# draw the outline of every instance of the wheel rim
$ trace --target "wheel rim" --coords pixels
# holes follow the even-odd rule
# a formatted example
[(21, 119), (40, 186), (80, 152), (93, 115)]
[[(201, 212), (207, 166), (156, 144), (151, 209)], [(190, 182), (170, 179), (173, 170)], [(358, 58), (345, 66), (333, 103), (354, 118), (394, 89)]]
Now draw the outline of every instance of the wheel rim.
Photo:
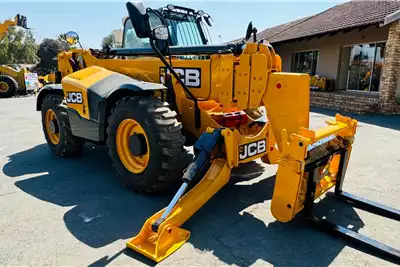
[[(118, 155), (122, 163), (130, 172), (135, 173), (139, 173), (143, 172), (146, 168), (148, 164), (150, 156), (150, 152), (148, 139), (146, 134), (144, 130), (136, 120), (130, 119), (124, 119), (118, 127), (116, 135), (116, 143)], [(144, 137), (142, 142), (145, 142), (145, 152), (139, 156), (135, 156), (132, 152), (130, 148), (131, 137), (135, 135), (140, 135)]]
[(3, 93), (8, 91), (9, 89), (9, 85), (5, 82), (1, 82), (0, 80), (0, 92), (4, 92)]
[(57, 145), (59, 142), (60, 135), (59, 132), (59, 126), (57, 118), (55, 113), (52, 109), (48, 109), (46, 112), (45, 117), (45, 125), (47, 136), (49, 137), (50, 141), (53, 145)]

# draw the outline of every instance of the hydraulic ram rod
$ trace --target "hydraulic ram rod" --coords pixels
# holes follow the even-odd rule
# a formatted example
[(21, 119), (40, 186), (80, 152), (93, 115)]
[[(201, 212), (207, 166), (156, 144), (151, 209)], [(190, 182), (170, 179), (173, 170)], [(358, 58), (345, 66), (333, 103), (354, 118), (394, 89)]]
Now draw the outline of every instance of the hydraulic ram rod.
[(182, 177), (183, 183), (167, 207), (159, 219), (155, 221), (152, 225), (152, 231), (157, 232), (159, 227), (165, 220), (168, 217), (179, 200), (183, 195), (189, 185), (197, 174), (205, 167), (206, 163), (210, 160), (211, 154), (214, 149), (222, 136), (220, 130), (216, 130), (211, 134), (207, 133), (203, 134), (195, 144), (195, 149), (198, 153), (195, 159), (189, 166)]

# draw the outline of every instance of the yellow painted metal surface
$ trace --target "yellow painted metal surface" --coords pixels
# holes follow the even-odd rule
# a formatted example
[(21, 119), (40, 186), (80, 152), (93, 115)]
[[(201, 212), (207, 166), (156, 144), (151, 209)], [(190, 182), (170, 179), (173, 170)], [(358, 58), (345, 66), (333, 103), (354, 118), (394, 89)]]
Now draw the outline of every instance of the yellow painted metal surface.
[[(98, 59), (91, 55), (89, 51), (81, 49), (75, 49), (67, 52), (62, 52), (58, 54), (58, 69), (62, 74), (63, 77), (72, 73), (73, 71), (70, 60), (73, 56), (73, 54), (82, 56), (84, 62), (87, 67), (94, 66), (102, 67), (112, 71), (126, 75), (135, 79), (149, 82), (162, 83), (162, 77), (167, 71), (160, 59), (152, 57), (141, 57), (130, 59)], [(208, 99), (211, 88), (210, 84), (211, 68), (211, 64), (210, 60), (182, 60), (175, 57), (172, 57), (171, 61), (174, 68), (177, 72), (187, 84), (192, 93), (199, 99)], [(192, 78), (200, 78), (200, 84), (198, 87)], [(201, 74), (200, 77), (192, 71), (199, 70)], [(188, 70), (193, 72), (187, 73)], [(178, 85), (178, 82), (173, 83)]]
[[(50, 141), (53, 145), (57, 145), (59, 142), (60, 136), (59, 132), (56, 132), (54, 128), (53, 130), (51, 126), (52, 123), (56, 123), (58, 124), (57, 118), (55, 113), (52, 109), (48, 109), (45, 114), (45, 129)], [(56, 127), (59, 125), (53, 125)]]
[(159, 227), (158, 233), (154, 233), (151, 229), (151, 224), (160, 217), (164, 210), (159, 211), (148, 219), (143, 226), (139, 234), (127, 243), (127, 246), (132, 249), (157, 262), (161, 261), (182, 246), (190, 236), (190, 232), (179, 227), (185, 222), (228, 182), (231, 169), (228, 165), (225, 159), (215, 159), (205, 176), (197, 185), (181, 198), (174, 209), (171, 214)]
[(9, 87), (7, 83), (5, 82), (0, 82), (0, 92), (4, 92), (4, 93), (8, 91), (9, 89)]
[(16, 21), (8, 20), (5, 21), (1, 23), (0, 24), (0, 43), (2, 39), (8, 30), (9, 27), (14, 26), (16, 25)]
[[(149, 162), (150, 158), (150, 148), (148, 139), (146, 133), (140, 124), (136, 121), (132, 119), (124, 119), (118, 127), (116, 135), (116, 141), (117, 151), (119, 158), (126, 169), (133, 173), (139, 173), (143, 172), (146, 168)], [(146, 144), (147, 150), (145, 154), (140, 156), (135, 156), (131, 153), (129, 144), (130, 137), (135, 134), (140, 134), (144, 136)]]
[(268, 66), (268, 62), (265, 55), (261, 54), (252, 54), (251, 57), (252, 69), (251, 67), (250, 88), (250, 95), (249, 104), (248, 108), (255, 108), (260, 106), (262, 97), (265, 93), (267, 82)]
[(234, 95), (234, 99), (236, 102), (239, 108), (243, 109), (247, 109), (248, 108), (249, 96), (250, 74), (250, 55), (248, 54), (242, 54), (240, 57), (240, 64), (235, 67), (235, 78)]
[(211, 93), (209, 99), (215, 100), (220, 102), (223, 107), (229, 107), (233, 106), (232, 101), (233, 97), (232, 93), (233, 83), (233, 70), (234, 66), (233, 65), (234, 59), (233, 55), (212, 55), (211, 58)]
[[(292, 134), (290, 139), (286, 130), (282, 130), (282, 148), (278, 162), (279, 163), (275, 184), (271, 207), (271, 212), (276, 219), (282, 222), (290, 221), (294, 216), (304, 208), (305, 195), (307, 186), (307, 182), (312, 174), (304, 172), (306, 165), (307, 146), (331, 136), (335, 137), (330, 142), (332, 146), (347, 147), (350, 154), (352, 148), (351, 144), (355, 134), (358, 121), (338, 115), (336, 121), (327, 122), (327, 126), (321, 129), (316, 130), (302, 129), (300, 134)], [(315, 197), (316, 199), (336, 184), (336, 178), (338, 171), (340, 156), (335, 154), (325, 166), (320, 167), (317, 171), (320, 179), (317, 185)], [(314, 155), (309, 151), (309, 158), (317, 157), (318, 158), (324, 155)], [(344, 138), (350, 144), (346, 144), (336, 137), (338, 136)], [(315, 153), (322, 153), (317, 150)]]
[(86, 119), (90, 117), (88, 104), (87, 89), (88, 88), (99, 81), (113, 74), (114, 72), (101, 68), (92, 66), (84, 69), (73, 73), (67, 76), (62, 79), (62, 86), (64, 91), (64, 95), (68, 98), (68, 95), (72, 93), (75, 94), (77, 93), (82, 95), (82, 99), (81, 103), (72, 103), (67, 101), (67, 106), (77, 111), (80, 116)]
[(24, 68), (20, 68), (22, 69), (18, 70), (6, 65), (0, 65), (0, 74), (5, 75), (12, 77), (17, 81), (20, 90), (21, 89), (25, 89), (25, 73), (29, 72)]
[(309, 126), (309, 107), (310, 103), (309, 99), (309, 78), (307, 74), (299, 74), (275, 72), (269, 75), (266, 92), (263, 96), (262, 101), (266, 108), (268, 120), (277, 142), (278, 148), (282, 149), (281, 131), (285, 128), (289, 136), (293, 133), (299, 133), (301, 127), (308, 128)]
[[(305, 161), (307, 146), (309, 142), (300, 136), (294, 135), (292, 141), (288, 140), (287, 130), (282, 130), (282, 134), (281, 138), (282, 142), (282, 146), (278, 163), (279, 163), (278, 167), (271, 206), (271, 212), (276, 219), (282, 222), (287, 222), (296, 215), (296, 206), (299, 193), (305, 165)], [(302, 142), (302, 147), (298, 144)]]

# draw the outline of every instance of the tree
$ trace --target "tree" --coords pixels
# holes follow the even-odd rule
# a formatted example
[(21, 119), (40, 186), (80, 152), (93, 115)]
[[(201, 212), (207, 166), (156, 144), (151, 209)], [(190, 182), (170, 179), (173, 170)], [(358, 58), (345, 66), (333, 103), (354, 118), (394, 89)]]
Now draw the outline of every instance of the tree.
[(57, 68), (57, 60), (54, 59), (56, 59), (59, 52), (64, 51), (65, 51), (65, 46), (61, 41), (53, 39), (46, 38), (40, 43), (39, 48), (37, 54), (39, 56), (40, 60), (40, 64), (37, 66), (43, 69), (47, 69), (50, 71), (53, 69)]
[(58, 41), (61, 43), (66, 51), (69, 50), (70, 46), (70, 43), (69, 45), (66, 39), (66, 34), (64, 33), (62, 33), (58, 35), (57, 40)]
[(38, 62), (38, 58), (36, 54), (38, 47), (33, 36), (31, 31), (27, 30), (19, 29), (12, 27), (10, 27), (8, 31), (5, 35), (1, 42), (0, 49), (0, 64), (11, 64), (9, 65), (18, 64), (34, 64)]
[(107, 35), (107, 36), (102, 39), (102, 47), (106, 46), (107, 44), (109, 47), (116, 48), (121, 47), (120, 44), (116, 43), (114, 39), (114, 34), (112, 31), (111, 33)]
[(106, 46), (107, 45), (111, 47), (115, 46), (114, 45), (113, 37), (113, 33), (110, 33), (110, 34), (103, 38), (102, 41), (102, 47)]

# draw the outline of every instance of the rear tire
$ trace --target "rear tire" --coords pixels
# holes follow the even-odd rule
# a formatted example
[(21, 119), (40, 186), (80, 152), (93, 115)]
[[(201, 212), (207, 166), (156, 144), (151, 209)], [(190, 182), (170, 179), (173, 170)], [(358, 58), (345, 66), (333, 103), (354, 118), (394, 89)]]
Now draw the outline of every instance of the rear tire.
[[(108, 120), (108, 124), (107, 133), (108, 137), (107, 141), (109, 148), (109, 154), (113, 162), (119, 176), (128, 187), (142, 193), (154, 193), (162, 191), (175, 184), (181, 179), (183, 171), (191, 159), (184, 148), (185, 138), (181, 133), (182, 125), (177, 121), (175, 112), (170, 110), (167, 103), (161, 102), (158, 98), (149, 96), (139, 96), (137, 97), (126, 97), (116, 103)], [(121, 140), (120, 125), (124, 125), (125, 121), (133, 121), (141, 127), (133, 128), (143, 130), (145, 138), (141, 147), (148, 145), (148, 151), (144, 152), (138, 156), (134, 156), (135, 152), (130, 148), (126, 147), (124, 152), (118, 151), (118, 144), (121, 144)], [(142, 170), (133, 172), (122, 153), (128, 153), (128, 155), (143, 162), (143, 158), (148, 157), (146, 163)], [(139, 132), (133, 129), (130, 133), (130, 138)], [(132, 146), (129, 140), (129, 146)]]
[[(63, 97), (58, 95), (47, 95), (43, 100), (41, 112), (42, 112), (42, 125), (45, 138), (51, 151), (56, 155), (62, 157), (70, 157), (79, 156), (82, 154), (85, 141), (81, 138), (74, 136), (72, 133), (69, 121), (66, 105), (62, 104)], [(58, 133), (52, 133), (50, 127), (48, 118), (46, 118), (47, 114), (53, 115), (53, 127), (57, 129), (54, 131)]]
[(17, 82), (14, 78), (7, 75), (0, 75), (0, 98), (9, 98), (15, 95), (19, 89), (18, 83)]

